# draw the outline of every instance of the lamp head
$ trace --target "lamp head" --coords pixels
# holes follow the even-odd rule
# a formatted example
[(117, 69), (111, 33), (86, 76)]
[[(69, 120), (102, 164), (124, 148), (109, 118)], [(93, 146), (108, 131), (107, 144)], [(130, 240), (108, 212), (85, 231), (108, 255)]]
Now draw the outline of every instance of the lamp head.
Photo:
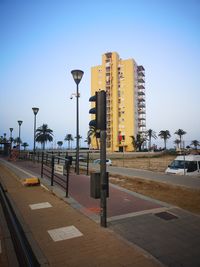
[(71, 73), (73, 77), (76, 84), (78, 85), (80, 82), (83, 76), (84, 72), (81, 70), (72, 70)]
[(38, 115), (37, 114), (39, 110), (39, 108), (35, 107), (32, 108), (34, 115)]
[(18, 120), (18, 123), (20, 127), (21, 125), (23, 122), (24, 121)]
[(13, 130), (13, 128), (10, 128), (10, 132), (14, 131)]

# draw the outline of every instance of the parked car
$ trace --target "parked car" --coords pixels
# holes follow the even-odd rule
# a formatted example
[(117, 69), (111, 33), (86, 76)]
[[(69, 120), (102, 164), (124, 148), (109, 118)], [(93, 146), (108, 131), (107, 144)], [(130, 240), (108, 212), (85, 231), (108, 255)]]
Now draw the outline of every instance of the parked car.
[(185, 155), (180, 156), (177, 156), (173, 162), (169, 165), (165, 172), (165, 173), (169, 174), (188, 175), (200, 175), (200, 155)]
[[(110, 159), (106, 159), (106, 165), (111, 166), (112, 166), (112, 161)], [(100, 164), (100, 159), (97, 159), (92, 162), (95, 164)]]

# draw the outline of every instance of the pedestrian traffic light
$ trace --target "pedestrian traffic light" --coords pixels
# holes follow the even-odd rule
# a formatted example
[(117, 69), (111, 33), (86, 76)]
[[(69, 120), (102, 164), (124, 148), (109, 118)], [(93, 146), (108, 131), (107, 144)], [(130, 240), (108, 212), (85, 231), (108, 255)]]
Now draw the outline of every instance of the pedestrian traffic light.
[(90, 97), (89, 101), (95, 103), (95, 107), (91, 108), (89, 112), (91, 114), (92, 114), (96, 115), (94, 119), (89, 122), (89, 126), (95, 127), (97, 131), (98, 130), (106, 130), (106, 92), (102, 90), (95, 93), (95, 95)]

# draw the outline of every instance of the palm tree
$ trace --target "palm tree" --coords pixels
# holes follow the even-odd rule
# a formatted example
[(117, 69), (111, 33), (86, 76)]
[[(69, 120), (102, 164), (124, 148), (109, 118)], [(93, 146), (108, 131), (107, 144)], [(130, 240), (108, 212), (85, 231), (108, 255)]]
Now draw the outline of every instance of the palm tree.
[(2, 149), (3, 140), (3, 136), (0, 136), (0, 140), (1, 148)]
[(137, 150), (141, 151), (142, 145), (146, 140), (146, 138), (144, 138), (141, 134), (137, 134), (136, 137), (136, 139), (134, 136), (130, 136), (132, 139), (132, 143), (134, 150), (135, 150), (139, 149)]
[(24, 144), (23, 142), (21, 146), (24, 147), (24, 151), (27, 149), (25, 148), (29, 146), (28, 143), (24, 142)]
[(171, 136), (170, 132), (168, 131), (170, 130), (161, 130), (158, 135), (161, 139), (164, 139), (164, 148), (166, 151), (166, 146), (167, 138), (168, 140)]
[(99, 133), (94, 126), (90, 126), (89, 130), (87, 134), (88, 145), (92, 144), (91, 143), (91, 137), (94, 137), (96, 140), (96, 146), (99, 151), (99, 145), (98, 138), (100, 137), (99, 134)]
[(63, 142), (62, 141), (58, 141), (57, 144), (59, 148), (61, 148), (63, 144)]
[(149, 139), (149, 151), (151, 148), (151, 140), (152, 138), (156, 139), (157, 138), (156, 133), (156, 132), (151, 129), (150, 129), (146, 131), (145, 134), (148, 141)]
[(43, 124), (43, 125), (38, 128), (37, 127), (36, 134), (36, 142), (37, 142), (41, 143), (43, 151), (44, 149), (45, 151), (45, 144), (48, 140), (49, 142), (53, 141), (53, 130), (49, 129), (47, 124)]
[(174, 144), (175, 142), (177, 149), (179, 147), (180, 141), (179, 139), (175, 139)]
[(133, 140), (131, 142), (133, 146), (133, 147), (134, 152), (137, 148), (136, 143), (136, 138), (134, 136), (130, 136), (130, 138)]
[(186, 132), (184, 130), (180, 129), (179, 129), (174, 133), (179, 136), (180, 143), (180, 147), (181, 149), (182, 137), (182, 136), (186, 134)]
[(18, 136), (17, 138), (13, 139), (13, 143), (17, 145), (20, 143), (21, 144), (22, 144), (22, 140), (21, 139), (20, 140)]
[(194, 146), (195, 150), (197, 150), (197, 147), (200, 146), (200, 142), (197, 140), (192, 140), (190, 145)]
[(68, 141), (68, 151), (70, 149), (70, 145), (71, 141), (73, 141), (74, 140), (72, 134), (67, 134), (64, 140), (67, 141)]

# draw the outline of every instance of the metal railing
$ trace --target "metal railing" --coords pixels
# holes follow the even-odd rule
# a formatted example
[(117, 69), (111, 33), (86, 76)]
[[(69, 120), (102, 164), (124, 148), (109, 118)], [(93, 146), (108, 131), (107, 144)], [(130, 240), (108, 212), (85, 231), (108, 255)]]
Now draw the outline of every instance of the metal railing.
[(28, 267), (35, 267), (40, 266), (40, 265), (35, 255), (32, 250), (32, 249), (28, 241), (21, 225), (8, 198), (6, 194), (6, 190), (3, 187), (1, 183), (0, 184), (0, 198), (3, 209), (8, 226), (11, 236), (16, 254), (19, 264), (19, 266)]
[[(66, 197), (68, 197), (69, 187), (69, 182), (70, 162), (71, 164), (70, 159), (69, 157), (65, 157), (65, 158), (57, 156), (52, 153), (46, 153), (42, 152), (41, 163), (41, 177), (43, 178), (44, 176), (48, 177), (51, 181), (51, 186), (53, 186), (55, 182), (57, 184), (64, 189), (66, 193)], [(57, 171), (56, 172), (55, 165), (56, 167), (55, 163), (56, 164), (61, 167), (61, 170)]]
[[(50, 161), (50, 160), (53, 154), (55, 158), (55, 163), (57, 160), (57, 164), (61, 164), (59, 163), (64, 161), (61, 159), (64, 159), (69, 158), (71, 162), (71, 164), (70, 164), (73, 170), (76, 172), (76, 152), (62, 152), (60, 151), (56, 152), (53, 151), (49, 152), (44, 152), (45, 156), (46, 165), (51, 164)], [(80, 169), (88, 175), (89, 173), (89, 156), (90, 156), (89, 152), (83, 153), (83, 156), (80, 155), (79, 158), (79, 163)], [(39, 163), (42, 162), (42, 151), (38, 151), (34, 154), (33, 152), (29, 152), (26, 157), (26, 159), (32, 160)]]

